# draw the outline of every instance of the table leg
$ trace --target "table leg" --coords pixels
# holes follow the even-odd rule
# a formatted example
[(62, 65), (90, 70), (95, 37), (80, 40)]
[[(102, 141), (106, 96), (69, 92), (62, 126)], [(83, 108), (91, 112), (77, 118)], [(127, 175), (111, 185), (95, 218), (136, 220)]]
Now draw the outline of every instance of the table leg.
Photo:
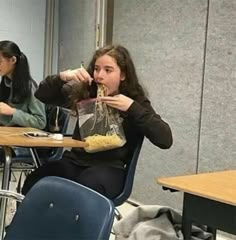
[(183, 213), (182, 224), (182, 231), (184, 238), (184, 240), (187, 240), (191, 239), (192, 225), (192, 221), (186, 218), (186, 217)]
[[(12, 160), (12, 155), (11, 148), (7, 146), (4, 146), (2, 147), (5, 153), (5, 161), (3, 173), (2, 180), (2, 188), (3, 190), (7, 190), (9, 189), (10, 177), (10, 168)], [(6, 198), (2, 198), (1, 200), (0, 213), (1, 217), (0, 218), (0, 240), (2, 240), (4, 237), (5, 220), (6, 214), (7, 200)]]
[(184, 194), (183, 206), (182, 217), (182, 230), (184, 238), (184, 240), (188, 240), (191, 239), (192, 226), (192, 222), (191, 219), (188, 218), (189, 214), (188, 216), (188, 211), (187, 204), (188, 196), (185, 192)]
[(217, 230), (215, 228), (207, 227), (207, 232), (213, 233), (212, 234), (213, 237), (212, 240), (216, 240), (216, 236)]

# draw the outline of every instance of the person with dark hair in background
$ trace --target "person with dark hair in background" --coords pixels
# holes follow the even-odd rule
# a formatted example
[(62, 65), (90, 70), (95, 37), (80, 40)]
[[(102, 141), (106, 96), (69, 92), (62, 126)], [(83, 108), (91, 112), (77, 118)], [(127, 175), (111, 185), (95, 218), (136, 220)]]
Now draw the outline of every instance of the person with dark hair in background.
[(7, 126), (14, 126), (31, 127), (39, 129), (43, 129), (46, 125), (46, 121), (45, 108), (44, 104), (37, 99), (34, 95), (34, 93), (37, 88), (37, 84), (32, 78), (30, 74), (29, 66), (27, 58), (17, 45), (11, 41), (0, 41), (0, 74), (1, 78), (0, 89), (0, 125)]
[[(39, 129), (44, 129), (46, 125), (46, 120), (45, 105), (34, 96), (34, 94), (37, 88), (37, 83), (32, 79), (27, 58), (24, 54), (20, 49), (17, 44), (11, 41), (4, 40), (6, 41), (0, 41), (0, 74), (1, 78), (0, 87), (0, 125), (5, 126), (31, 127)], [(15, 148), (15, 151), (13, 151), (13, 156), (20, 154), (27, 151), (27, 149), (19, 148)], [(3, 161), (4, 154), (3, 151), (0, 151), (0, 161)]]
[[(4, 40), (6, 41), (0, 41), (0, 74), (1, 78), (0, 87), (0, 126), (10, 126), (31, 127), (39, 129), (45, 128), (46, 124), (46, 120), (45, 105), (37, 99), (34, 95), (37, 86), (36, 82), (32, 79), (27, 58), (15, 42)], [(15, 202), (11, 200), (8, 203), (6, 223), (9, 224), (15, 212)], [(29, 154), (29, 150), (25, 148), (16, 147), (12, 149), (12, 156), (20, 156)], [(0, 148), (0, 162), (4, 162), (5, 155), (4, 151)]]
[[(27, 176), (22, 189), (24, 196), (36, 182), (42, 178), (48, 176), (57, 176), (69, 179), (84, 185), (112, 199), (122, 191), (125, 179), (125, 165), (134, 149), (139, 138), (145, 136), (155, 145), (163, 149), (167, 149), (171, 147), (172, 143), (172, 134), (169, 125), (161, 119), (152, 107), (139, 82), (133, 62), (127, 49), (119, 45), (115, 46), (111, 45), (98, 49), (94, 54), (87, 70), (82, 67), (77, 69), (64, 71), (57, 75), (49, 76), (41, 82), (35, 95), (43, 102), (48, 104), (63, 105), (84, 99), (92, 98), (96, 98), (103, 103), (118, 110), (123, 120), (122, 124), (127, 142), (122, 146), (114, 149), (91, 153), (87, 152), (81, 148), (73, 148), (65, 151), (61, 160), (47, 163), (43, 165)], [(105, 86), (106, 90), (106, 96), (98, 97), (97, 91), (100, 85)], [(75, 139), (81, 139), (80, 130), (77, 123), (72, 137)], [(73, 85), (70, 83), (78, 81)]]

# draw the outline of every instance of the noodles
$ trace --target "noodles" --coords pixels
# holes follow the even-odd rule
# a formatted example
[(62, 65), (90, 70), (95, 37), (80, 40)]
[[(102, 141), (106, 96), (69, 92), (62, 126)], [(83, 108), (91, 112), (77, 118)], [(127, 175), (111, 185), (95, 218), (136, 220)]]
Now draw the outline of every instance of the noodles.
[[(107, 108), (105, 104), (100, 101), (96, 101), (96, 109), (99, 114), (99, 116), (103, 116), (103, 118), (105, 113), (106, 115)], [(97, 93), (97, 99), (98, 97), (102, 97), (106, 96), (106, 92), (107, 88), (103, 85), (102, 84), (98, 84)]]
[[(81, 139), (88, 143), (88, 147), (84, 148), (86, 152), (92, 153), (101, 151), (105, 151), (116, 148), (121, 147), (125, 144), (126, 141), (120, 119), (120, 116), (118, 112), (101, 101), (100, 102), (99, 97), (106, 96), (107, 89), (104, 85), (98, 84), (97, 93), (97, 97), (96, 102), (88, 102), (87, 109), (88, 110), (91, 103), (96, 104), (88, 111), (83, 112), (78, 116), (80, 117), (79, 121), (80, 127)], [(84, 105), (85, 110), (87, 105)], [(84, 117), (89, 115), (89, 118)]]
[[(96, 100), (95, 108), (95, 112), (94, 123), (92, 129), (95, 127), (96, 122), (100, 122), (101, 121), (106, 117), (106, 124), (108, 121), (108, 112), (106, 104), (103, 103), (103, 102)], [(97, 93), (97, 97), (102, 97), (106, 95), (107, 88), (103, 85), (102, 84), (98, 84)]]
[(119, 147), (124, 146), (122, 145), (126, 142), (124, 140), (120, 138), (117, 134), (114, 134), (105, 136), (101, 135), (97, 135), (89, 136), (84, 139), (87, 144), (88, 142), (89, 146), (85, 148), (85, 151), (92, 153), (93, 152), (103, 151)]
[(106, 96), (106, 94), (107, 88), (102, 84), (98, 84), (97, 93), (97, 97), (101, 97)]

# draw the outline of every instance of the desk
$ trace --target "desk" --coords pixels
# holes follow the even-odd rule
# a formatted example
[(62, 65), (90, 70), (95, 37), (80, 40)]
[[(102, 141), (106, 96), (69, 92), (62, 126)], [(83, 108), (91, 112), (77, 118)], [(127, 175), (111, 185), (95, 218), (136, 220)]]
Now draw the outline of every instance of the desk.
[(232, 170), (228, 171), (225, 171), (182, 176), (157, 179), (157, 182), (164, 187), (184, 192), (183, 211), (183, 231), (184, 239), (189, 240), (191, 233), (191, 227), (193, 222), (203, 224), (209, 227), (213, 230), (214, 235), (216, 235), (216, 229), (218, 229), (232, 234), (236, 234), (236, 170)]
[[(12, 159), (11, 152), (11, 147), (17, 146), (18, 147), (75, 147), (84, 147), (88, 145), (84, 142), (72, 139), (71, 137), (64, 137), (63, 140), (54, 140), (51, 138), (43, 137), (39, 137), (31, 138), (23, 135), (25, 132), (29, 132), (40, 131), (40, 130), (32, 128), (16, 127), (4, 127), (0, 126), (0, 145), (5, 152), (5, 160), (2, 181), (2, 190), (9, 190), (10, 170), (11, 163)], [(0, 212), (1, 216), (0, 221), (0, 240), (3, 239), (4, 230), (5, 224), (5, 220), (6, 206), (7, 200), (2, 198)]]

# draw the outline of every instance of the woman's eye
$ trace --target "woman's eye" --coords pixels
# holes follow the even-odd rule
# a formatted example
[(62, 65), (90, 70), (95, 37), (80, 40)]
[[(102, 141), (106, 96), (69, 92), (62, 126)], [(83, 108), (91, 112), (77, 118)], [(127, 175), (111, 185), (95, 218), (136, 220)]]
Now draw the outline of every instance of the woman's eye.
[(113, 70), (109, 69), (104, 70), (108, 73), (113, 72), (111, 71)]

